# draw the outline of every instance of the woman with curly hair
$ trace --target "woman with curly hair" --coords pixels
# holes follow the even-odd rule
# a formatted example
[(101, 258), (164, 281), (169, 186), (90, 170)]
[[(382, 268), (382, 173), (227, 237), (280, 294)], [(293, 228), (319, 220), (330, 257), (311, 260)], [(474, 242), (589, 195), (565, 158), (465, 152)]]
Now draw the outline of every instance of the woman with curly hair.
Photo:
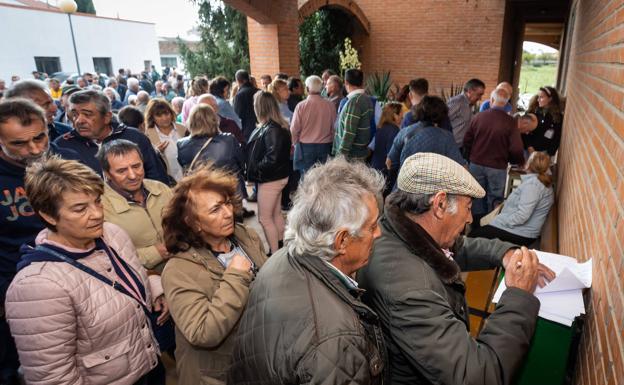
[(249, 286), (257, 270), (264, 264), (266, 257), (261, 240), (254, 231), (234, 221), (235, 215), (242, 210), (242, 201), (237, 191), (238, 181), (235, 175), (226, 170), (207, 165), (182, 179), (174, 189), (174, 196), (164, 210), (162, 223), (166, 248), (172, 255), (162, 273), (162, 281), (166, 296), (172, 303), (170, 310), (176, 325), (176, 360), (180, 385), (211, 384), (223, 384), (231, 361), (236, 327), (245, 308), (249, 293)]

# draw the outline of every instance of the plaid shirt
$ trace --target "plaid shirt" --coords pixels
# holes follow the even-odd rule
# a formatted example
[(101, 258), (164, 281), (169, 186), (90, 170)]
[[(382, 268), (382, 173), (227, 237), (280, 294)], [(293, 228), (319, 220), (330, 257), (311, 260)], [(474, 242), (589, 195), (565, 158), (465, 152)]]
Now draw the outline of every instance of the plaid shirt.
[(373, 107), (371, 98), (363, 92), (353, 92), (348, 96), (348, 100), (339, 114), (338, 121), (339, 123), (335, 134), (333, 146), (332, 155), (337, 155), (342, 154), (349, 158), (363, 160), (368, 156), (368, 145), (371, 139), (370, 124), (373, 112)]
[(448, 115), (452, 125), (454, 138), (456, 143), (460, 149), (463, 145), (463, 138), (469, 127), (473, 115), (471, 106), (464, 92), (451, 98), (448, 102)]

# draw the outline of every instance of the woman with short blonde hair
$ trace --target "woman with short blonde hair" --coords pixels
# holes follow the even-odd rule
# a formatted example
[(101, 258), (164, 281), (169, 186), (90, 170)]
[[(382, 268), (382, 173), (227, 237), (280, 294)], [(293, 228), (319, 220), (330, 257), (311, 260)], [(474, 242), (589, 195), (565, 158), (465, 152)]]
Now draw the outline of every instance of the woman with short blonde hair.
[[(34, 212), (41, 217), (46, 227), (36, 238), (36, 247), (23, 246), (17, 273), (6, 294), (5, 315), (16, 343), (26, 383), (164, 384), (164, 370), (159, 362), (159, 348), (151, 328), (166, 322), (168, 313), (158, 275), (148, 276), (137, 257), (135, 249), (128, 235), (120, 227), (104, 221), (101, 197), (104, 188), (102, 179), (90, 168), (78, 162), (53, 158), (29, 166), (26, 171), (25, 188)], [(153, 317), (153, 311), (162, 311), (159, 317)]]
[(219, 117), (211, 106), (204, 104), (197, 104), (191, 111), (188, 122), (188, 127), (189, 127), (191, 136), (206, 136), (213, 137), (219, 133)]
[(178, 149), (178, 161), (183, 168), (188, 171), (194, 169), (202, 163), (210, 162), (219, 167), (225, 168), (239, 176), (244, 168), (244, 158), (241, 146), (236, 138), (231, 133), (223, 133), (219, 131), (219, 117), (210, 105), (204, 104), (198, 104), (191, 112), (189, 119), (189, 127), (191, 135), (178, 141), (177, 145)]

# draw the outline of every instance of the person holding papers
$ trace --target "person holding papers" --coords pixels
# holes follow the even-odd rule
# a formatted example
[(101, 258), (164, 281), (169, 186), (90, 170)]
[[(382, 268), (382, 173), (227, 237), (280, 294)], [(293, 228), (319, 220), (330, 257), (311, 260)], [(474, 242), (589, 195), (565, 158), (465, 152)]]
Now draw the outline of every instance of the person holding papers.
[[(406, 159), (399, 173), (397, 184), (398, 190), (388, 196), (380, 223), (382, 234), (376, 242), (368, 265), (358, 271), (357, 278), (360, 288), (366, 290), (362, 300), (379, 315), (388, 347), (390, 384), (483, 384), (494, 385), (511, 383), (527, 352), (534, 332), (540, 303), (533, 294), (541, 278), (552, 280), (555, 273), (538, 262), (535, 252), (498, 240), (467, 238), (460, 235), (466, 224), (471, 222), (471, 204), (473, 198), (483, 198), (485, 191), (464, 167), (446, 157), (431, 153), (417, 153)], [(501, 265), (506, 268), (505, 281), (508, 287), (477, 338), (470, 337), (468, 312), (465, 296), (465, 286), (460, 274), (461, 270), (491, 269)]]
[(545, 152), (533, 152), (527, 163), (527, 174), (521, 177), (522, 182), (511, 194), (504, 203), (502, 210), (489, 224), (471, 232), (469, 236), (475, 238), (481, 237), (491, 239), (495, 238), (527, 247), (535, 242), (539, 235), (542, 227), (554, 202), (554, 195), (552, 185), (552, 177), (547, 174), (550, 166), (550, 158)]

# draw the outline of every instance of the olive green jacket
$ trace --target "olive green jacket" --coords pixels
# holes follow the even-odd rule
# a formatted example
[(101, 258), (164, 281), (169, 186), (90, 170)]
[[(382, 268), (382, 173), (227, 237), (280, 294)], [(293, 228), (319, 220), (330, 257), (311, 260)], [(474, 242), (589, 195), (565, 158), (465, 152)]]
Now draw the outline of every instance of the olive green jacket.
[(464, 284), (460, 276), (461, 271), (489, 269), (499, 265), (505, 252), (516, 245), (496, 240), (459, 237), (452, 250), (453, 258), (448, 258), (425, 230), (405, 216), (398, 208), (386, 204), (385, 214), (381, 221), (382, 235), (376, 242), (368, 265), (359, 271), (357, 278), (362, 288), (367, 290), (363, 300), (380, 316), (389, 353), (391, 384), (443, 384), (447, 385), (480, 384), (496, 385), (510, 384), (521, 365), (534, 332), (540, 302), (532, 294), (517, 288), (507, 288), (477, 339), (470, 336)]
[(162, 232), (162, 211), (173, 196), (170, 188), (159, 181), (144, 179), (144, 186), (148, 192), (146, 207), (130, 202), (125, 198), (106, 184), (102, 198), (105, 220), (121, 227), (128, 233), (137, 250), (138, 257), (144, 267), (160, 272), (164, 266), (164, 260), (156, 248), (156, 244), (163, 243)]

